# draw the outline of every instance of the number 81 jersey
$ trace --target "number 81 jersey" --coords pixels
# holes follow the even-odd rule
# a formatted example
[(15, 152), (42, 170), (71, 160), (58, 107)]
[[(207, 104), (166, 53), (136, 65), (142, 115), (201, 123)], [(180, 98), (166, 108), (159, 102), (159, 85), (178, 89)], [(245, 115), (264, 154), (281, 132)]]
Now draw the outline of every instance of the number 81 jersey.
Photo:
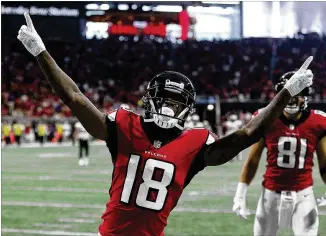
[(308, 110), (303, 112), (301, 118), (295, 122), (289, 120), (283, 115), (276, 121), (264, 135), (265, 145), (267, 148), (267, 168), (264, 177), (263, 187), (275, 191), (299, 191), (313, 185), (312, 173), (313, 161), (313, 154), (319, 142), (326, 134), (326, 114), (317, 110)]
[(183, 132), (179, 137), (168, 143), (162, 146), (159, 141), (151, 143), (142, 127), (141, 121), (142, 117), (130, 111), (124, 109), (121, 109), (107, 116), (116, 121), (110, 123), (115, 124), (113, 128), (109, 128), (109, 135), (112, 135), (112, 130), (116, 129), (116, 137), (108, 140), (107, 144), (110, 150), (114, 165), (111, 188), (109, 192), (110, 196), (110, 200), (107, 204), (106, 212), (102, 216), (103, 222), (99, 227), (99, 231), (102, 236), (120, 235), (147, 236), (158, 236), (163, 235), (163, 230), (167, 223), (167, 219), (170, 213), (177, 203), (185, 187), (190, 181), (193, 176), (205, 167), (203, 158), (200, 158), (204, 146), (215, 139), (207, 129), (195, 129)]

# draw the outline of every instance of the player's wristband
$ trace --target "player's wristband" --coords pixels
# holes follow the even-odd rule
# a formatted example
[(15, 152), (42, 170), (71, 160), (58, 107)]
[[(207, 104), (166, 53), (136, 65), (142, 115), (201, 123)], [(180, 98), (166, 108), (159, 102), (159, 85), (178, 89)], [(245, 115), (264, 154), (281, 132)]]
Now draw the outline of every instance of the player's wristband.
[(239, 181), (236, 192), (235, 197), (245, 197), (247, 193), (248, 184), (240, 182)]

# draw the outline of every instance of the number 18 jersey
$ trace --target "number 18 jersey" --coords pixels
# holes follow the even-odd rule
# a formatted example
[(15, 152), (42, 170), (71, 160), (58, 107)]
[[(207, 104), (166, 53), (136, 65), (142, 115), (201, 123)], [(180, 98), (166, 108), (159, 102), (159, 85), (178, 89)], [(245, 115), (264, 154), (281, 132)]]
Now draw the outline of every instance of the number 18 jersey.
[(312, 110), (310, 111), (304, 111), (301, 118), (297, 121), (294, 122), (289, 120), (283, 115), (271, 126), (269, 130), (265, 132), (264, 138), (267, 149), (267, 168), (264, 177), (263, 187), (275, 191), (299, 191), (313, 185), (312, 173), (313, 161), (313, 154), (319, 142), (326, 134), (326, 114), (317, 110)]
[(167, 223), (167, 219), (170, 213), (177, 203), (185, 186), (189, 183), (193, 176), (205, 167), (203, 157), (201, 154), (207, 144), (214, 142), (215, 139), (207, 129), (196, 129), (185, 131), (176, 139), (162, 146), (159, 139), (152, 144), (148, 139), (142, 127), (141, 121), (142, 117), (137, 114), (120, 108), (117, 112), (111, 113), (108, 117), (114, 121), (114, 128), (109, 128), (109, 135), (112, 135), (112, 130), (116, 129), (116, 137), (108, 140), (107, 144), (109, 148), (113, 159), (114, 167), (111, 187), (109, 191), (110, 199), (107, 205), (106, 211), (102, 216), (103, 222), (99, 227), (99, 231), (102, 236), (120, 235), (145, 236), (158, 236), (163, 235), (163, 230)]

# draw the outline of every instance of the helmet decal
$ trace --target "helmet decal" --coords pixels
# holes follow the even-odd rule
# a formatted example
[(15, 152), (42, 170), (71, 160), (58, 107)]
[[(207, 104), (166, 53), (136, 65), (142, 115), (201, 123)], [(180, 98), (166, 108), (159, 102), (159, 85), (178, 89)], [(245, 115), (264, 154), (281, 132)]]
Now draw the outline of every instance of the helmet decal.
[(194, 87), (191, 81), (184, 75), (180, 73), (171, 71), (166, 71), (155, 76), (149, 83), (145, 94), (142, 99), (144, 104), (145, 112), (144, 122), (153, 122), (160, 127), (167, 129), (175, 127), (182, 130), (184, 128), (184, 124), (189, 114), (193, 112), (195, 103), (195, 97), (196, 95)]

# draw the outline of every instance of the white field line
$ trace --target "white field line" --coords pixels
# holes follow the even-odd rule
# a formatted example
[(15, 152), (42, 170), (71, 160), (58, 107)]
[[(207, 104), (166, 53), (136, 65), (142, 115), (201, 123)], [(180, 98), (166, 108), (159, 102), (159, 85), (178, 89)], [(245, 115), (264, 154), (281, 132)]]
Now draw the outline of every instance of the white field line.
[[(85, 170), (81, 169), (76, 170), (76, 169), (69, 171), (69, 177), (73, 176), (82, 175), (104, 175), (110, 177), (112, 173), (113, 169), (112, 166), (110, 166), (108, 165), (107, 169), (103, 170), (104, 169)], [(45, 173), (52, 173), (50, 172), (54, 170), (49, 167), (48, 168), (48, 169), (43, 168), (42, 171), (38, 170), (36, 172), (26, 168), (27, 167), (34, 167), (35, 169), (35, 164), (31, 165), (24, 165), (23, 168), (15, 168), (17, 167), (12, 168), (10, 167), (5, 169), (4, 171), (7, 171), (15, 174), (16, 175), (11, 177), (17, 177), (19, 178), (24, 177), (26, 176), (21, 176), (21, 172), (33, 173), (42, 174), (42, 172)], [(56, 172), (53, 174), (58, 174), (67, 173), (63, 171), (61, 172)], [(5, 173), (2, 175), (6, 175)], [(6, 176), (7, 178), (10, 176)], [(25, 163), (28, 164), (30, 163)]]
[[(13, 201), (3, 201), (2, 204), (4, 206), (11, 206), (40, 207), (44, 207), (65, 208), (78, 208), (97, 209), (104, 209), (104, 205), (96, 204), (75, 204), (61, 203), (33, 202)], [(202, 208), (177, 207), (172, 211), (181, 212), (197, 212), (216, 213), (231, 213), (233, 212), (229, 209), (222, 209)], [(319, 215), (323, 215), (324, 216), (326, 215), (326, 211), (319, 211)], [(255, 211), (250, 211), (253, 212)]]
[[(50, 192), (63, 192), (90, 193), (108, 193), (108, 190), (95, 189), (85, 188), (75, 188), (53, 187), (39, 187), (19, 186), (8, 186), (1, 188), (3, 189), (2, 191), (14, 190), (29, 191)], [(225, 189), (217, 189), (219, 190), (203, 191), (186, 191), (181, 195), (184, 197), (179, 200), (182, 201), (193, 201), (193, 199), (197, 197), (208, 196), (234, 196), (234, 192), (229, 191)], [(259, 197), (260, 195), (261, 194), (248, 193), (247, 196), (250, 197)], [(186, 199), (184, 198), (187, 197)]]
[(6, 228), (2, 228), (1, 231), (7, 233), (17, 233), (21, 234), (46, 235), (51, 235), (70, 236), (95, 236), (99, 235), (97, 233), (79, 232), (58, 231), (51, 231), (39, 230), (21, 229)]
[[(5, 186), (7, 187), (3, 187), (3, 191), (13, 190), (30, 191), (52, 192), (69, 192), (88, 193), (108, 193), (108, 190), (95, 189), (85, 188), (75, 188), (53, 187), (38, 187), (18, 186)], [(192, 199), (197, 197), (206, 196), (233, 196), (234, 194), (235, 193), (226, 190), (220, 189), (219, 190), (203, 191), (185, 191), (182, 196), (184, 197), (188, 197), (188, 199)], [(250, 193), (246, 196), (253, 197), (257, 197), (260, 195), (254, 194), (250, 194)], [(187, 200), (181, 198), (180, 201)]]
[[(22, 145), (18, 148), (47, 148), (51, 147), (51, 148), (55, 147), (59, 148), (64, 147), (73, 147), (72, 142), (64, 142), (60, 144), (56, 143), (46, 143), (42, 146), (38, 143), (28, 143), (20, 144)], [(90, 142), (90, 145), (93, 146), (105, 146), (105, 142), (101, 141), (93, 141), (95, 142)], [(10, 148), (17, 148), (19, 147), (15, 144), (7, 146), (0, 147), (3, 149)], [(78, 147), (78, 143), (76, 143), (75, 147)]]
[(41, 158), (45, 158), (49, 159), (56, 158), (67, 158), (76, 157), (76, 153), (68, 152), (64, 152), (60, 153), (56, 152), (48, 152), (46, 153), (41, 153), (36, 155), (36, 157)]
[(85, 219), (69, 218), (58, 218), (57, 221), (60, 222), (76, 223), (94, 223), (97, 221), (95, 220), (89, 219)]
[(84, 213), (80, 213), (79, 215), (78, 213), (78, 217), (85, 218), (97, 218), (100, 216), (97, 214)]
[(107, 169), (103, 170), (104, 169), (87, 170), (81, 169), (75, 170), (73, 170), (69, 173), (76, 175), (74, 174), (86, 175), (93, 174), (110, 175), (111, 177), (112, 172), (113, 168), (112, 170), (112, 165), (109, 165)]
[[(101, 179), (85, 178), (73, 178), (70, 176), (34, 176), (4, 176), (3, 175), (2, 180), (38, 180), (42, 181), (55, 180), (76, 181), (74, 182), (107, 182), (106, 178)], [(107, 177), (110, 178), (110, 176)]]
[(50, 227), (65, 228), (72, 228), (72, 225), (58, 224), (52, 224), (38, 223), (34, 223), (33, 226), (38, 227)]
[(14, 190), (31, 191), (51, 192), (69, 192), (88, 193), (108, 193), (108, 190), (95, 189), (83, 188), (72, 188), (48, 187), (33, 187), (15, 186), (11, 186), (9, 187), (3, 187), (3, 189), (2, 191)]
[(39, 207), (44, 207), (63, 208), (78, 208), (97, 209), (105, 209), (105, 205), (95, 204), (78, 204), (62, 203), (58, 203), (38, 202), (34, 202), (16, 201), (2, 201), (2, 206), (12, 206)]

